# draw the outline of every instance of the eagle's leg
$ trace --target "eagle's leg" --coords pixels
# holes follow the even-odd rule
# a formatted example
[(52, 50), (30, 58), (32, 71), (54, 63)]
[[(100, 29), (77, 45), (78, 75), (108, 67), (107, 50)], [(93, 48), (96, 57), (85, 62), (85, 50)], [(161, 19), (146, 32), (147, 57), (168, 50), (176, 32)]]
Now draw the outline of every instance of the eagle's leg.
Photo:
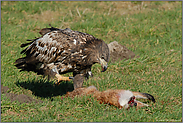
[(51, 74), (56, 77), (58, 81), (54, 83), (56, 84), (54, 85), (59, 85), (60, 83), (60, 81), (69, 81), (73, 78), (69, 77), (65, 77), (60, 75), (56, 67), (55, 67), (51, 69)]
[(89, 70), (86, 74), (86, 79), (85, 77), (86, 80), (89, 79), (89, 75), (91, 77), (93, 77), (93, 73), (90, 71)]
[(60, 83), (60, 81), (70, 81), (72, 79), (70, 77), (66, 77), (59, 75), (61, 74), (57, 74), (54, 76), (56, 76), (58, 81), (54, 84), (59, 85)]
[(64, 77), (59, 74), (54, 75), (57, 77), (59, 83), (59, 81), (70, 81), (71, 80), (70, 77)]
[(48, 75), (47, 80), (49, 83), (50, 79), (50, 76)]

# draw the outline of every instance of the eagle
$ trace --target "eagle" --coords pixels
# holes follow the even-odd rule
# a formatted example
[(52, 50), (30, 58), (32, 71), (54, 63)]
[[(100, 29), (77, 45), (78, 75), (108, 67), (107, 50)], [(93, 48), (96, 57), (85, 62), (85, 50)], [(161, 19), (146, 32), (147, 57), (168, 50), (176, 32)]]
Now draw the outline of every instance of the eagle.
[[(43, 28), (39, 33), (42, 35), (39, 37), (31, 40), (27, 39), (28, 43), (21, 44), (20, 48), (27, 47), (21, 51), (21, 54), (25, 54), (25, 57), (20, 58), (15, 61), (15, 66), (22, 71), (33, 71), (39, 75), (48, 76), (48, 80), (50, 78), (56, 77), (58, 81), (54, 84), (58, 84), (61, 81), (69, 81), (74, 78), (75, 75), (80, 74), (84, 75), (86, 79), (90, 76), (94, 76), (91, 71), (91, 68), (93, 64), (97, 63), (101, 64), (102, 72), (106, 71), (108, 66), (109, 56), (109, 49), (107, 44), (102, 40), (97, 38), (92, 35), (78, 31), (74, 31), (69, 28), (64, 29), (54, 28), (50, 24), (51, 28)], [(73, 72), (73, 77), (65, 77), (62, 75), (69, 72)]]

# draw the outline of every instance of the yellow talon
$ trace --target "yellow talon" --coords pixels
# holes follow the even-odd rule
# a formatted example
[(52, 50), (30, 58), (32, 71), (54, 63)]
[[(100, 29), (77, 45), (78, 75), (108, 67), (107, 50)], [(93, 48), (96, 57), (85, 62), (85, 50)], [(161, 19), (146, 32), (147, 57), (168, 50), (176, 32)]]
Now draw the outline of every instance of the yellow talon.
[(64, 77), (58, 74), (54, 75), (56, 76), (58, 80), (55, 84), (55, 85), (59, 85), (60, 83), (60, 81), (70, 81), (71, 80), (70, 77)]

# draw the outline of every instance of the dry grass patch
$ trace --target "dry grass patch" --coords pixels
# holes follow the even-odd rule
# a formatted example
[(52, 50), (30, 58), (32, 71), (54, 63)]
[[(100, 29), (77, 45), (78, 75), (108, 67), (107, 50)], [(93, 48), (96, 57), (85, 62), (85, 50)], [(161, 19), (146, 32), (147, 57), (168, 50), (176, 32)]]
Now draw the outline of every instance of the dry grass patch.
[(41, 11), (41, 14), (37, 14), (37, 13), (33, 15), (29, 15), (31, 18), (36, 20), (37, 21), (41, 21), (45, 23), (48, 22), (52, 22), (53, 24), (54, 21), (58, 21), (59, 19), (60, 13), (58, 11), (54, 11), (48, 10), (46, 11)]
[[(134, 2), (126, 2), (121, 1), (117, 2), (111, 2), (111, 6), (108, 13), (111, 13), (111, 15), (117, 13), (121, 15), (124, 15), (129, 14), (129, 15), (141, 13), (147, 13), (154, 10), (151, 9), (159, 8), (157, 9), (169, 10), (174, 9), (176, 7), (181, 5), (181, 3), (177, 1), (178, 2), (156, 2), (156, 4), (153, 3), (155, 2), (145, 1), (141, 1), (143, 2), (138, 1)], [(110, 6), (105, 6), (108, 7)], [(102, 2), (101, 4), (103, 4)]]

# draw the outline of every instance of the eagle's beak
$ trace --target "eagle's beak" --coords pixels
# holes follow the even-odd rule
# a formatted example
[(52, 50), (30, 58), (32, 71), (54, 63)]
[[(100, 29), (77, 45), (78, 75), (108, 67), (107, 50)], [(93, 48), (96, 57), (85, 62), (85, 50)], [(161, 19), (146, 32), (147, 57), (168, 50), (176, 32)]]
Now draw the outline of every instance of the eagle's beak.
[(106, 71), (108, 66), (108, 63), (103, 59), (99, 58), (102, 69), (102, 72)]

